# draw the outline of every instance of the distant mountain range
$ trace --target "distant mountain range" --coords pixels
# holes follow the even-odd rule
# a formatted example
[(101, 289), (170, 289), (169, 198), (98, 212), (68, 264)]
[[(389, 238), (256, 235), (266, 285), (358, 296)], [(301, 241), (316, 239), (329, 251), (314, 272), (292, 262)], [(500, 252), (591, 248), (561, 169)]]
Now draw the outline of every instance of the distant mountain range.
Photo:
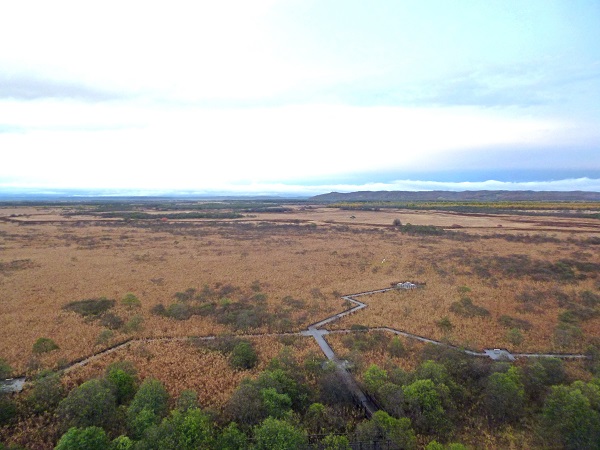
[(489, 202), (514, 201), (600, 201), (600, 192), (572, 191), (499, 191), (481, 190), (478, 191), (364, 191), (345, 193), (332, 192), (311, 197), (309, 201), (324, 203), (347, 202), (363, 202), (370, 201), (393, 202), (450, 201), (472, 201)]

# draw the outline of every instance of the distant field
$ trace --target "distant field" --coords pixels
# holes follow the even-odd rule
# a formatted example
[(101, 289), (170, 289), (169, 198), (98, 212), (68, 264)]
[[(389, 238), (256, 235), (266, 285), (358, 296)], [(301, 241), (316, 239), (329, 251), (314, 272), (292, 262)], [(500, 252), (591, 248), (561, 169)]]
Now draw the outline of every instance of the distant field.
[[(427, 283), (423, 290), (372, 296), (367, 309), (335, 325), (340, 328), (354, 323), (372, 326), (390, 326), (477, 349), (500, 346), (519, 351), (581, 351), (600, 328), (595, 298), (600, 294), (599, 269), (600, 220), (594, 219), (499, 215), (477, 215), (452, 212), (384, 209), (379, 211), (349, 211), (324, 206), (294, 204), (268, 208), (210, 207), (211, 211), (244, 211), (238, 219), (169, 219), (167, 212), (135, 207), (148, 215), (141, 219), (105, 217), (97, 206), (0, 207), (0, 290), (4, 308), (0, 320), (0, 353), (18, 372), (61, 364), (76, 359), (128, 338), (296, 331), (343, 308), (340, 295), (388, 286), (394, 281), (414, 280)], [(69, 302), (105, 297), (117, 301), (110, 311), (114, 321), (86, 318), (62, 308)], [(192, 289), (195, 293), (180, 319), (153, 313), (160, 304), (177, 315), (178, 294)], [(452, 304), (466, 297), (489, 313), (485, 315), (463, 315), (451, 311)], [(60, 349), (41, 355), (32, 354), (32, 346), (39, 337), (52, 338)], [(407, 224), (445, 228), (444, 235), (418, 234), (426, 229), (402, 229)], [(120, 301), (129, 292), (138, 297), (141, 307), (127, 308)], [(229, 304), (249, 312), (244, 316), (227, 310)], [(205, 288), (212, 291), (210, 299), (195, 300)], [(188, 205), (175, 208), (177, 212), (199, 210)], [(202, 310), (202, 302), (215, 303), (215, 308)], [(446, 316), (452, 328), (437, 325)], [(400, 228), (391, 225), (396, 218), (403, 224)], [(513, 328), (519, 329), (512, 338), (507, 333)], [(513, 323), (501, 316), (523, 321)]]

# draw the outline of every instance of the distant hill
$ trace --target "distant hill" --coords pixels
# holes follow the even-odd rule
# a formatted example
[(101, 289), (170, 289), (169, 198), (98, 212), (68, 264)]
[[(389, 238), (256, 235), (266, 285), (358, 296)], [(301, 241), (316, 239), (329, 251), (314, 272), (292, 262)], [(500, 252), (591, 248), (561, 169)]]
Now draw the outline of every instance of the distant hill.
[(345, 202), (364, 202), (368, 201), (393, 202), (449, 201), (470, 201), (489, 202), (514, 201), (600, 201), (600, 192), (572, 191), (565, 192), (557, 191), (498, 191), (482, 190), (479, 191), (364, 191), (345, 193), (332, 192), (311, 197), (309, 201), (326, 203)]

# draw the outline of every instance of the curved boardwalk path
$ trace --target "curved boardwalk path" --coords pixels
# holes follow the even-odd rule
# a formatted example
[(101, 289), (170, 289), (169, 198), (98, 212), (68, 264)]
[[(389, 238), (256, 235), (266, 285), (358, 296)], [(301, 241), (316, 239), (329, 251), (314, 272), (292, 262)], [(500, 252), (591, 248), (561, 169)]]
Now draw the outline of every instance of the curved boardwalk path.
[[(324, 336), (330, 333), (346, 333), (351, 332), (355, 330), (340, 330), (330, 331), (321, 328), (346, 316), (367, 307), (367, 305), (355, 298), (390, 291), (397, 288), (385, 288), (342, 296), (342, 298), (355, 306), (308, 326), (307, 330), (295, 333), (275, 333), (253, 334), (243, 335), (249, 337), (296, 335), (313, 337), (327, 358), (335, 364), (338, 375), (348, 388), (356, 402), (363, 408), (367, 417), (371, 417), (374, 412), (378, 409), (374, 402), (362, 390), (346, 367), (345, 362), (338, 359), (333, 350), (327, 342)], [(482, 357), (488, 357), (495, 360), (513, 360), (518, 357), (547, 357), (570, 358), (587, 358), (583, 354), (546, 354), (526, 353), (512, 354), (504, 349), (486, 349), (482, 352), (476, 352), (407, 332), (387, 327), (377, 327), (370, 330), (386, 331), (423, 342), (455, 349), (471, 356)], [(208, 336), (200, 337), (195, 336), (191, 337), (168, 337), (129, 339), (92, 355), (75, 361), (63, 368), (64, 373), (86, 365), (90, 362), (137, 342), (176, 341), (184, 341), (192, 338), (202, 340), (214, 340), (218, 336)], [(22, 390), (26, 380), (24, 376), (16, 378), (0, 381), (0, 392), (18, 392)]]

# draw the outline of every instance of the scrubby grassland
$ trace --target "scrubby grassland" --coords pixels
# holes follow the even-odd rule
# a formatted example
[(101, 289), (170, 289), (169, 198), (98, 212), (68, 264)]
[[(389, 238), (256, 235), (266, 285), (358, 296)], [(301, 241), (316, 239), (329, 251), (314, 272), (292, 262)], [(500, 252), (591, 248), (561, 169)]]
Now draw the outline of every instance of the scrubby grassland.
[[(337, 379), (331, 373), (312, 337), (274, 335), (304, 330), (311, 324), (349, 307), (340, 296), (386, 287), (402, 281), (423, 282), (423, 288), (360, 297), (369, 307), (329, 325), (331, 329), (354, 329), (349, 333), (330, 333), (326, 338), (338, 355), (351, 361), (354, 375), (390, 416), (396, 430), (410, 424), (401, 448), (425, 447), (432, 440), (469, 443), (475, 448), (544, 448), (548, 424), (540, 419), (553, 385), (564, 386), (574, 396), (572, 382), (583, 379), (587, 407), (600, 411), (593, 385), (600, 352), (600, 220), (578, 208), (576, 214), (562, 217), (524, 214), (475, 214), (452, 210), (403, 209), (399, 207), (346, 209), (300, 203), (160, 203), (152, 204), (113, 203), (109, 204), (0, 205), (0, 360), (9, 375), (26, 374), (31, 379), (132, 339), (132, 343), (60, 376), (61, 398), (89, 380), (105, 377), (113, 362), (130, 361), (136, 369), (136, 388), (144, 379), (159, 379), (170, 399), (166, 409), (157, 414), (154, 426), (160, 427), (167, 410), (176, 410), (177, 398), (188, 389), (195, 390), (210, 430), (209, 448), (217, 448), (228, 422), (235, 421), (255, 445), (260, 439), (259, 427), (269, 425), (268, 417), (291, 424), (307, 435), (342, 434), (355, 439), (400, 439), (392, 433), (381, 437), (374, 430), (386, 429), (382, 422), (363, 422)], [(0, 429), (0, 442), (19, 443), (30, 448), (52, 448), (68, 427), (56, 400), (36, 409), (30, 399), (35, 388), (30, 386), (15, 399), (16, 411)], [(503, 347), (515, 352), (587, 353), (593, 359), (542, 368), (521, 360), (512, 365), (450, 354), (386, 332), (365, 331), (365, 327), (390, 327), (475, 350)], [(523, 407), (518, 415), (499, 419), (493, 414), (494, 382), (511, 384)], [(145, 435), (119, 415), (118, 423), (100, 424), (111, 439), (125, 433), (143, 449)], [(418, 397), (436, 391), (443, 417), (419, 412)], [(231, 335), (248, 341), (256, 353), (255, 362), (236, 359)], [(213, 343), (189, 337), (223, 336)], [(180, 340), (140, 342), (147, 338), (176, 338)], [(429, 359), (445, 367), (427, 366)], [(544, 206), (526, 205), (539, 212)], [(120, 409), (130, 408), (129, 398)]]

